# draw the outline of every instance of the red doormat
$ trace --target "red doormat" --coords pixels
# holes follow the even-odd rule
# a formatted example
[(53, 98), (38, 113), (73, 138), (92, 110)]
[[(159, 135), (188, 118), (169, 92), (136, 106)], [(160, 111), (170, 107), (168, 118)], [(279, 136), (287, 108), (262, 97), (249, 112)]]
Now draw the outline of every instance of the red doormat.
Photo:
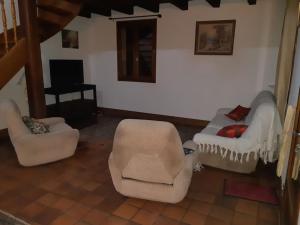
[(277, 205), (279, 204), (279, 201), (276, 193), (275, 188), (260, 186), (255, 184), (245, 183), (237, 181), (224, 180), (224, 195), (236, 197), (266, 203)]

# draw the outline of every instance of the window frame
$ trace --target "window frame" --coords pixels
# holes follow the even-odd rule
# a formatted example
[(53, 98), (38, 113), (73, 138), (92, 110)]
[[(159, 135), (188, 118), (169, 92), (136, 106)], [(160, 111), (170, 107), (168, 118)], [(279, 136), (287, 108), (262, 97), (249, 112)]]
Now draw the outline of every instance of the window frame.
[[(156, 83), (156, 62), (157, 40), (157, 19), (146, 19), (142, 20), (137, 20), (117, 21), (117, 49), (118, 71), (118, 81), (140, 82), (149, 83)], [(151, 76), (147, 77), (143, 76), (139, 73), (139, 61), (138, 38), (138, 33), (139, 29), (146, 25), (151, 26), (153, 30), (152, 47), (152, 59), (151, 72), (152, 70)], [(134, 42), (133, 43), (133, 52), (132, 67), (133, 72), (132, 76), (128, 76), (125, 74), (123, 72), (127, 62), (125, 54), (126, 54), (126, 47), (123, 47), (124, 38), (122, 40), (122, 33), (124, 30), (129, 28), (133, 29), (134, 33), (133, 38)]]

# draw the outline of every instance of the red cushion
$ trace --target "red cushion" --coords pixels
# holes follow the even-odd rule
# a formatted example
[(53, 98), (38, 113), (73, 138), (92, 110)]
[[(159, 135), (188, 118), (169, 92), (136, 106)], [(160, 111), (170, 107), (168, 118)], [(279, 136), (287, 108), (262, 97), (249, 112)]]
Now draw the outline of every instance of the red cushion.
[(248, 127), (247, 125), (229, 125), (231, 126), (227, 126), (218, 131), (217, 135), (219, 136), (231, 138), (237, 138), (241, 137), (241, 136), (245, 131)]
[(231, 119), (236, 121), (240, 121), (244, 119), (248, 114), (250, 112), (251, 108), (247, 108), (239, 105), (240, 106), (238, 106), (230, 112), (227, 114), (224, 115)]

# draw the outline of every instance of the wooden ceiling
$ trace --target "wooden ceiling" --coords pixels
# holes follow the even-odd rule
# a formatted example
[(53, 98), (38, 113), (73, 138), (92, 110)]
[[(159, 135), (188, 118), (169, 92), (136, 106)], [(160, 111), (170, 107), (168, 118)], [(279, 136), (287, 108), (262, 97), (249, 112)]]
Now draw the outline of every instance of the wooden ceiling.
[[(90, 17), (92, 12), (94, 13), (106, 16), (111, 16), (112, 10), (118, 11), (130, 15), (134, 14), (134, 6), (138, 6), (155, 13), (159, 13), (160, 4), (166, 3), (170, 3), (172, 4), (181, 10), (188, 10), (188, 4), (189, 0), (84, 0), (86, 2), (81, 14), (83, 16)], [(213, 7), (220, 7), (221, 3), (221, 0), (205, 0)], [(256, 0), (240, 0), (243, 1), (248, 2), (249, 5), (253, 5), (256, 4)]]

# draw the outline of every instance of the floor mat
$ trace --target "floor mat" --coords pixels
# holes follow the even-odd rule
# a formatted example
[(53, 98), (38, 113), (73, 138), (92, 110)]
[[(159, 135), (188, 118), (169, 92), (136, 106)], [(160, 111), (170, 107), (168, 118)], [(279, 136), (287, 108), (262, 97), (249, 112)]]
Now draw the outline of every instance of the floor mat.
[(266, 203), (276, 205), (280, 204), (276, 193), (275, 188), (262, 186), (255, 184), (229, 180), (225, 180), (224, 183), (224, 195), (236, 197)]

